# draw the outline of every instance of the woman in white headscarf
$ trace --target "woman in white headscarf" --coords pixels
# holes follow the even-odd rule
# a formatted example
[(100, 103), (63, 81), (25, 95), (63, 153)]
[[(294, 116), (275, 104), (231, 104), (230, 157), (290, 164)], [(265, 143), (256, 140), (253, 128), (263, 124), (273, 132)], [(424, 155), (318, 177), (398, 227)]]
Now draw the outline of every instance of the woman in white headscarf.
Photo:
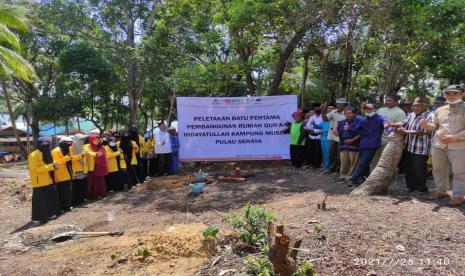
[(74, 175), (74, 179), (72, 184), (73, 196), (73, 205), (75, 206), (83, 203), (86, 197), (87, 188), (86, 184), (87, 164), (85, 159), (86, 153), (83, 148), (84, 143), (86, 136), (83, 134), (77, 133), (79, 134), (74, 135), (72, 146), (70, 148), (70, 154), (72, 158), (72, 167)]

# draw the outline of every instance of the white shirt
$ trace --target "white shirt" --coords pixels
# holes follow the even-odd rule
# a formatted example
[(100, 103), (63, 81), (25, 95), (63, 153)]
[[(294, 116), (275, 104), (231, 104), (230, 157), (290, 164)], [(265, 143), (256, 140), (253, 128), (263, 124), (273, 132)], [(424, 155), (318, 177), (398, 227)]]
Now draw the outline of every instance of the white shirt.
[[(314, 129), (312, 122), (315, 122), (315, 125), (319, 125), (323, 120), (321, 113), (320, 115), (314, 115), (310, 117), (305, 127), (309, 130), (313, 130), (317, 133), (320, 133), (323, 132), (319, 129)], [(309, 135), (310, 139), (316, 140), (314, 139), (320, 139), (320, 135)]]
[(169, 133), (167, 131), (163, 131), (159, 130), (160, 131), (155, 132), (155, 145), (154, 150), (156, 154), (162, 154), (171, 153), (172, 151)]
[(338, 110), (336, 109), (327, 114), (327, 116), (330, 121), (330, 129), (328, 133), (328, 139), (337, 142), (339, 142), (339, 137), (334, 134), (334, 131), (336, 131), (338, 123), (338, 122), (343, 120), (346, 119), (346, 118), (343, 111), (342, 112), (338, 112)]

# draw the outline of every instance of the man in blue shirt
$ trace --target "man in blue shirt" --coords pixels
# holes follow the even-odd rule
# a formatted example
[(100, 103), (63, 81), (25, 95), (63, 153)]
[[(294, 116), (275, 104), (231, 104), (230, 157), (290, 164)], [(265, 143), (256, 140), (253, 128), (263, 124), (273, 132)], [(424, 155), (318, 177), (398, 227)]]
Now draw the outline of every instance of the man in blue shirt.
[[(365, 117), (360, 122), (360, 124), (349, 126), (350, 131), (356, 133), (361, 136), (359, 147), (359, 163), (357, 168), (351, 177), (347, 181), (347, 186), (351, 187), (359, 182), (362, 177), (368, 177), (370, 170), (370, 164), (377, 150), (381, 145), (381, 138), (385, 128), (389, 126), (387, 118), (378, 114), (374, 104), (363, 103), (362, 107), (365, 112)], [(387, 128), (388, 134), (392, 133), (394, 129)]]

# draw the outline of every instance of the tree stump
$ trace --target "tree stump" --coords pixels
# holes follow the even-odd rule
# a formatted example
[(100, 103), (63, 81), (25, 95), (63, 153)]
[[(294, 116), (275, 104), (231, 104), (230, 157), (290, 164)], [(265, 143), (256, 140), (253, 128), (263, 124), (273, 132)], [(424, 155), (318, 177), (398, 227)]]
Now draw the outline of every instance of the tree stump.
[(281, 276), (290, 276), (296, 271), (297, 267), (297, 256), (298, 252), (297, 248), (299, 248), (303, 240), (300, 239), (294, 242), (291, 251), (290, 249), (290, 237), (284, 233), (284, 225), (281, 224), (276, 226), (276, 232), (273, 236), (274, 236), (274, 242), (272, 241), (273, 228), (273, 224), (269, 222), (268, 227), (268, 232), (270, 244), (270, 250), (268, 256), (273, 266), (276, 273)]
[(350, 194), (357, 195), (371, 195), (376, 194), (385, 193), (390, 185), (395, 174), (396, 169), (400, 161), (402, 155), (404, 144), (404, 135), (397, 133), (393, 137), (389, 138), (388, 143), (383, 151), (379, 161), (377, 165), (368, 178), (358, 187), (353, 190)]

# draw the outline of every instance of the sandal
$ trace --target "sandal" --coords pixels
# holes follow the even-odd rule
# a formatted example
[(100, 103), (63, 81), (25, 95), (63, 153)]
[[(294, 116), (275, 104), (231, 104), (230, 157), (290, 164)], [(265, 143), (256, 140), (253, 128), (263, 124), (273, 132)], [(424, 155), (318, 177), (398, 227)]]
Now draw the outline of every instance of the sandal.
[(426, 198), (430, 200), (432, 200), (444, 198), (448, 197), (450, 196), (446, 193), (442, 192), (433, 192), (426, 197)]
[(450, 201), (447, 202), (447, 205), (450, 206), (458, 206), (463, 204), (464, 202), (465, 204), (465, 200), (461, 198), (457, 197), (453, 197)]

